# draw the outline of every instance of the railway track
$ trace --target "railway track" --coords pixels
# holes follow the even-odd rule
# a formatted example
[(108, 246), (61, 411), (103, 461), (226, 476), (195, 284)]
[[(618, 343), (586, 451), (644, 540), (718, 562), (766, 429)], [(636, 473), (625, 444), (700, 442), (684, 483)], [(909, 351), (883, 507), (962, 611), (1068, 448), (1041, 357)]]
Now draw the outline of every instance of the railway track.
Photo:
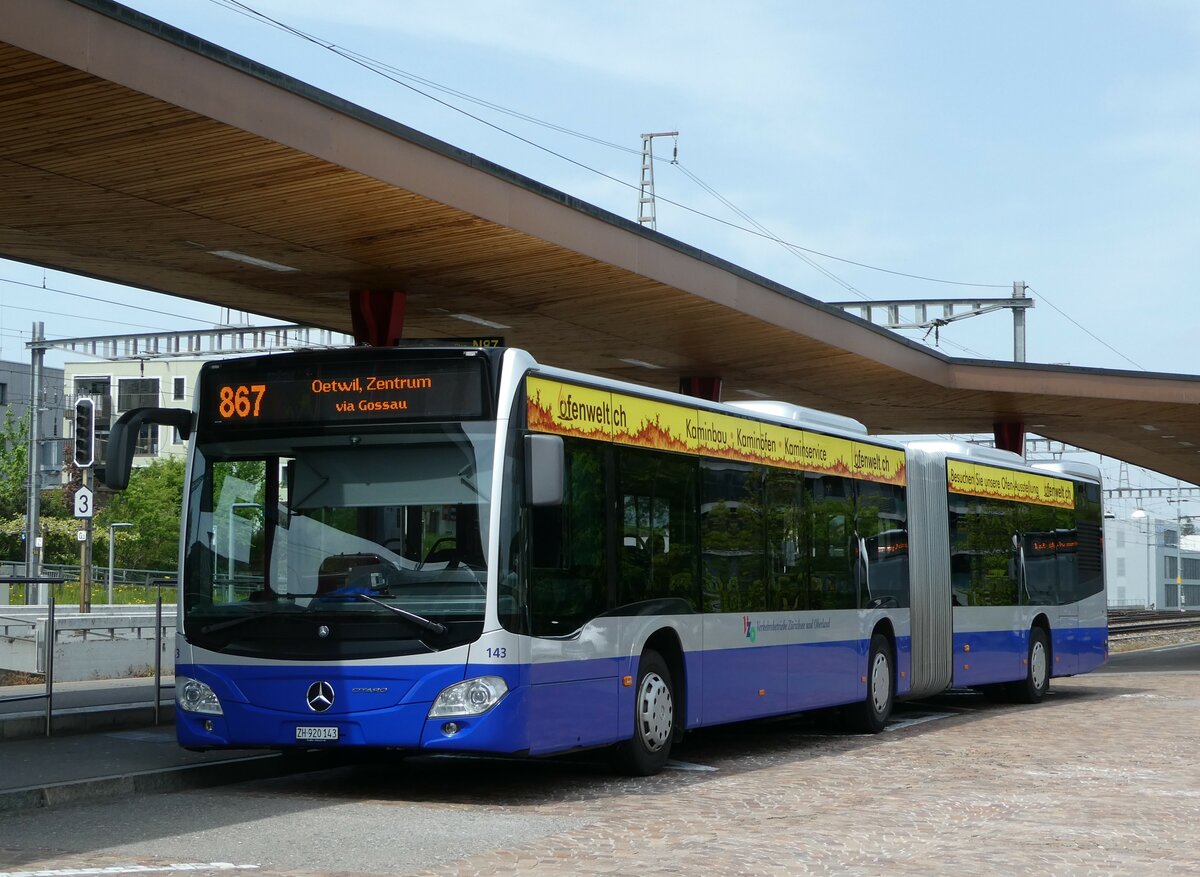
[(1200, 628), (1200, 611), (1185, 612), (1171, 611), (1128, 610), (1110, 610), (1108, 614), (1109, 634), (1117, 637), (1168, 631), (1179, 631)]

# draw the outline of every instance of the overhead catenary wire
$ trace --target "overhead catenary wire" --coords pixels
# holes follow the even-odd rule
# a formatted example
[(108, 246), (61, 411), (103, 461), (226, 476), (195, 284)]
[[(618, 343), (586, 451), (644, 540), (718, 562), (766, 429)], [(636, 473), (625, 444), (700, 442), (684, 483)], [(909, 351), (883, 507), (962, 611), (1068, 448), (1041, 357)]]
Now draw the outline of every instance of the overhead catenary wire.
[[(116, 320), (93, 316), (88, 316), (88, 323), (106, 323), (126, 327), (147, 329), (165, 332), (174, 331), (164, 327), (152, 326), (130, 322), (123, 320)], [(78, 318), (79, 315), (56, 311), (0, 303), (0, 310), (11, 310), (26, 311), (45, 316), (55, 316), (67, 318)], [(31, 337), (32, 333), (27, 330), (15, 330), (11, 332), (4, 331), (0, 334), (10, 335), (18, 337)], [(107, 301), (106, 304), (119, 305), (122, 303), (115, 301)], [(47, 336), (45, 340), (62, 340)]]
[(870, 299), (867, 295), (840, 277), (823, 267), (801, 250), (790, 245), (768, 228), (754, 219), (722, 195), (676, 159), (671, 162), (682, 173), (737, 215), (780, 244), (787, 251), (850, 292), (864, 299)]
[[(633, 155), (641, 155), (638, 150), (521, 112), (449, 87), (313, 36), (303, 31), (264, 15), (238, 0), (211, 0), (216, 3), (260, 19), (274, 27), (309, 41), (390, 79), (407, 88), (499, 131), (595, 174), (632, 189), (639, 187), (577, 161), (429, 95), (394, 78), (401, 77), (411, 79), (437, 91), (535, 125)], [(865, 300), (870, 298), (855, 286), (817, 263), (810, 255), (873, 271), (920, 281), (977, 288), (1007, 289), (1009, 284), (993, 284), (952, 280), (890, 269), (812, 249), (785, 240), (735, 205), (675, 158), (668, 160), (656, 156), (655, 160), (669, 163), (753, 228), (746, 228), (656, 193), (656, 199), (680, 208), (693, 214), (744, 232), (772, 240), (838, 285)], [(1095, 340), (1140, 369), (1144, 368), (1097, 337), (1039, 293), (1051, 307)], [(977, 351), (946, 341), (950, 345), (983, 358), (988, 358)]]
[[(520, 112), (443, 85), (316, 36), (258, 11), (240, 0), (210, 0), (215, 4), (312, 43), (467, 117), (587, 171), (634, 190), (639, 187), (562, 154), (431, 95), (401, 80), (410, 79), (440, 92), (508, 116), (561, 133), (631, 154), (641, 154), (637, 150)], [(808, 257), (815, 256), (877, 272), (927, 282), (977, 288), (1007, 289), (1009, 285), (959, 281), (885, 268), (823, 252), (784, 240), (740, 209), (676, 160), (672, 162), (682, 173), (754, 228), (748, 228), (701, 211), (656, 193), (656, 199), (733, 229), (774, 241), (834, 282), (863, 299), (870, 297)], [(1138, 368), (1142, 367), (1107, 344), (1047, 300), (1048, 304), (1080, 329)], [(940, 341), (986, 359), (982, 354), (943, 339)]]
[(1109, 344), (1086, 328), (1076, 320), (1049, 300), (1043, 292), (1027, 287), (1031, 292), (1035, 292), (1046, 304), (1090, 337), (1118, 356), (1125, 360), (1141, 371), (1147, 371), (1144, 367)]
[[(307, 32), (265, 14), (238, 0), (209, 0), (217, 5), (256, 19), (313, 44), (468, 118), (572, 165), (634, 191), (640, 190), (638, 186), (577, 160), (428, 93), (404, 80), (410, 78), (427, 84), (431, 82)], [(657, 199), (697, 216), (741, 232), (780, 243), (792, 250), (878, 272), (930, 282), (977, 288), (1008, 288), (1008, 284), (982, 283), (953, 280), (883, 268), (864, 262), (837, 256), (781, 239), (771, 233), (729, 221), (661, 195), (655, 195)], [(624, 146), (488, 102), (447, 87), (434, 84), (438, 90), (530, 123), (609, 147), (636, 154), (641, 152)]]
[[(209, 0), (214, 4), (314, 44), (446, 108), (552, 156), (632, 190), (638, 190), (635, 185), (563, 154), (454, 105), (404, 81), (405, 77), (450, 96), (523, 121), (626, 153), (637, 154), (637, 150), (486, 101), (376, 60), (273, 18), (238, 0)], [(754, 227), (743, 226), (662, 196), (657, 199), (692, 214), (741, 232), (773, 241), (783, 246), (830, 279), (857, 295), (866, 298), (862, 292), (805, 256), (815, 256), (869, 270), (927, 282), (979, 288), (1007, 288), (1007, 284), (981, 283), (954, 280), (895, 270), (839, 256), (783, 240), (750, 217), (685, 168), (680, 168), (683, 173)], [(1087, 334), (1143, 371), (1141, 366), (1099, 338), (1047, 300), (1050, 306)], [(178, 315), (159, 312), (174, 318)]]
[[(440, 92), (502, 114), (560, 133), (630, 154), (641, 155), (638, 150), (521, 112), (443, 85), (316, 36), (265, 14), (238, 0), (210, 0), (216, 4), (318, 46), (447, 108), (552, 156), (632, 190), (639, 190), (635, 185), (570, 157), (427, 93), (403, 80), (408, 79)], [(782, 239), (723, 196), (691, 170), (672, 158), (668, 163), (676, 166), (683, 174), (752, 227), (743, 226), (656, 193), (656, 200), (675, 206), (689, 213), (736, 230), (775, 242), (835, 283), (864, 300), (870, 298), (855, 286), (817, 263), (813, 256), (889, 275), (926, 282), (974, 288), (1007, 289), (1009, 284), (960, 281), (886, 268), (861, 261), (838, 256)], [(941, 338), (942, 343), (986, 359), (986, 355)], [(1100, 340), (1071, 317), (1066, 318), (1092, 337)], [(1111, 350), (1132, 363), (1132, 360), (1105, 344)], [(1052, 308), (1068, 316), (1048, 301)]]
[[(174, 320), (184, 320), (210, 326), (210, 321), (173, 312), (98, 296), (75, 292), (47, 285), (44, 280), (41, 284), (9, 278), (0, 277), (0, 284), (7, 284), (56, 294), (106, 305), (163, 316), (170, 317)], [(92, 315), (88, 317), (89, 321), (110, 323), (155, 331), (173, 331), (164, 327), (133, 323), (123, 320), (112, 320)], [(77, 317), (80, 315), (49, 311), (42, 308), (32, 308), (0, 302), (0, 308), (25, 311), (68, 317)], [(29, 331), (22, 331), (21, 336), (29, 336)]]
[[(736, 214), (782, 245), (785, 249), (852, 293), (864, 299), (870, 298), (851, 284), (823, 267), (776, 235), (769, 229), (757, 221), (679, 162), (676, 155), (670, 163), (678, 168), (685, 175)], [(989, 359), (987, 355), (947, 339), (938, 339), (933, 346), (943, 344), (982, 359)], [(928, 333), (919, 340), (928, 345)]]

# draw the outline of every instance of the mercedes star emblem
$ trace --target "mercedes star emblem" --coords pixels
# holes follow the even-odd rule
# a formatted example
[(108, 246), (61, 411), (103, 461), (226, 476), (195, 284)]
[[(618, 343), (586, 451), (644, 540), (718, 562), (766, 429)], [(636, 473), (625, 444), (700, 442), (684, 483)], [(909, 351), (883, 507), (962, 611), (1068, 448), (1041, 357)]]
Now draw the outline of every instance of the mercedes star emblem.
[(323, 681), (319, 681), (311, 684), (307, 690), (306, 699), (308, 706), (315, 712), (321, 713), (326, 711), (332, 706), (334, 699), (334, 690), (330, 683)]

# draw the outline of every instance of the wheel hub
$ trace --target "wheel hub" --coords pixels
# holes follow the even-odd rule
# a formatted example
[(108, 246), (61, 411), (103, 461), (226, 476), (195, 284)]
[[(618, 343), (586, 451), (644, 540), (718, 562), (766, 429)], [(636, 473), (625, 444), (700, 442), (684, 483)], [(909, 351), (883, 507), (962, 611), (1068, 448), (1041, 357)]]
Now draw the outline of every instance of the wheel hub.
[(673, 728), (673, 703), (670, 690), (663, 678), (655, 673), (647, 673), (641, 683), (638, 699), (638, 722), (641, 738), (648, 751), (655, 752), (661, 750), (669, 741)]
[(1031, 671), (1031, 675), (1034, 685), (1039, 689), (1043, 687), (1046, 681), (1047, 675), (1047, 660), (1046, 651), (1043, 644), (1039, 641), (1034, 643), (1030, 659)]
[(882, 715), (889, 703), (891, 692), (891, 676), (887, 659), (884, 654), (876, 654), (872, 667), (871, 678), (871, 692), (872, 704), (877, 714)]

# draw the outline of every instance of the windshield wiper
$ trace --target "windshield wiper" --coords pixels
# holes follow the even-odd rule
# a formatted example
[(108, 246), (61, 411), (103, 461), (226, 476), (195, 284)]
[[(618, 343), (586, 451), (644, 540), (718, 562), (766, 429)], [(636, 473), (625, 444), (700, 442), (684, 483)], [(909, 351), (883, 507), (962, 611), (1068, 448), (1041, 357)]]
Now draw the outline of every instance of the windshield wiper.
[(431, 620), (410, 611), (391, 605), (362, 592), (353, 592), (351, 596), (374, 603), (400, 616), (422, 628), (439, 635), (446, 633), (447, 628), (442, 624)]
[[(363, 600), (376, 604), (402, 617), (406, 620), (426, 630), (439, 635), (445, 634), (448, 630), (444, 625), (407, 610), (389, 604), (362, 592), (352, 592), (340, 595)], [(235, 627), (254, 621), (258, 621), (273, 617), (278, 617), (279, 613), (256, 613), (209, 624), (199, 629), (199, 633), (208, 634)], [(287, 594), (279, 596), (295, 597), (313, 596), (310, 594)], [(285, 617), (296, 617), (290, 613), (284, 613)]]

